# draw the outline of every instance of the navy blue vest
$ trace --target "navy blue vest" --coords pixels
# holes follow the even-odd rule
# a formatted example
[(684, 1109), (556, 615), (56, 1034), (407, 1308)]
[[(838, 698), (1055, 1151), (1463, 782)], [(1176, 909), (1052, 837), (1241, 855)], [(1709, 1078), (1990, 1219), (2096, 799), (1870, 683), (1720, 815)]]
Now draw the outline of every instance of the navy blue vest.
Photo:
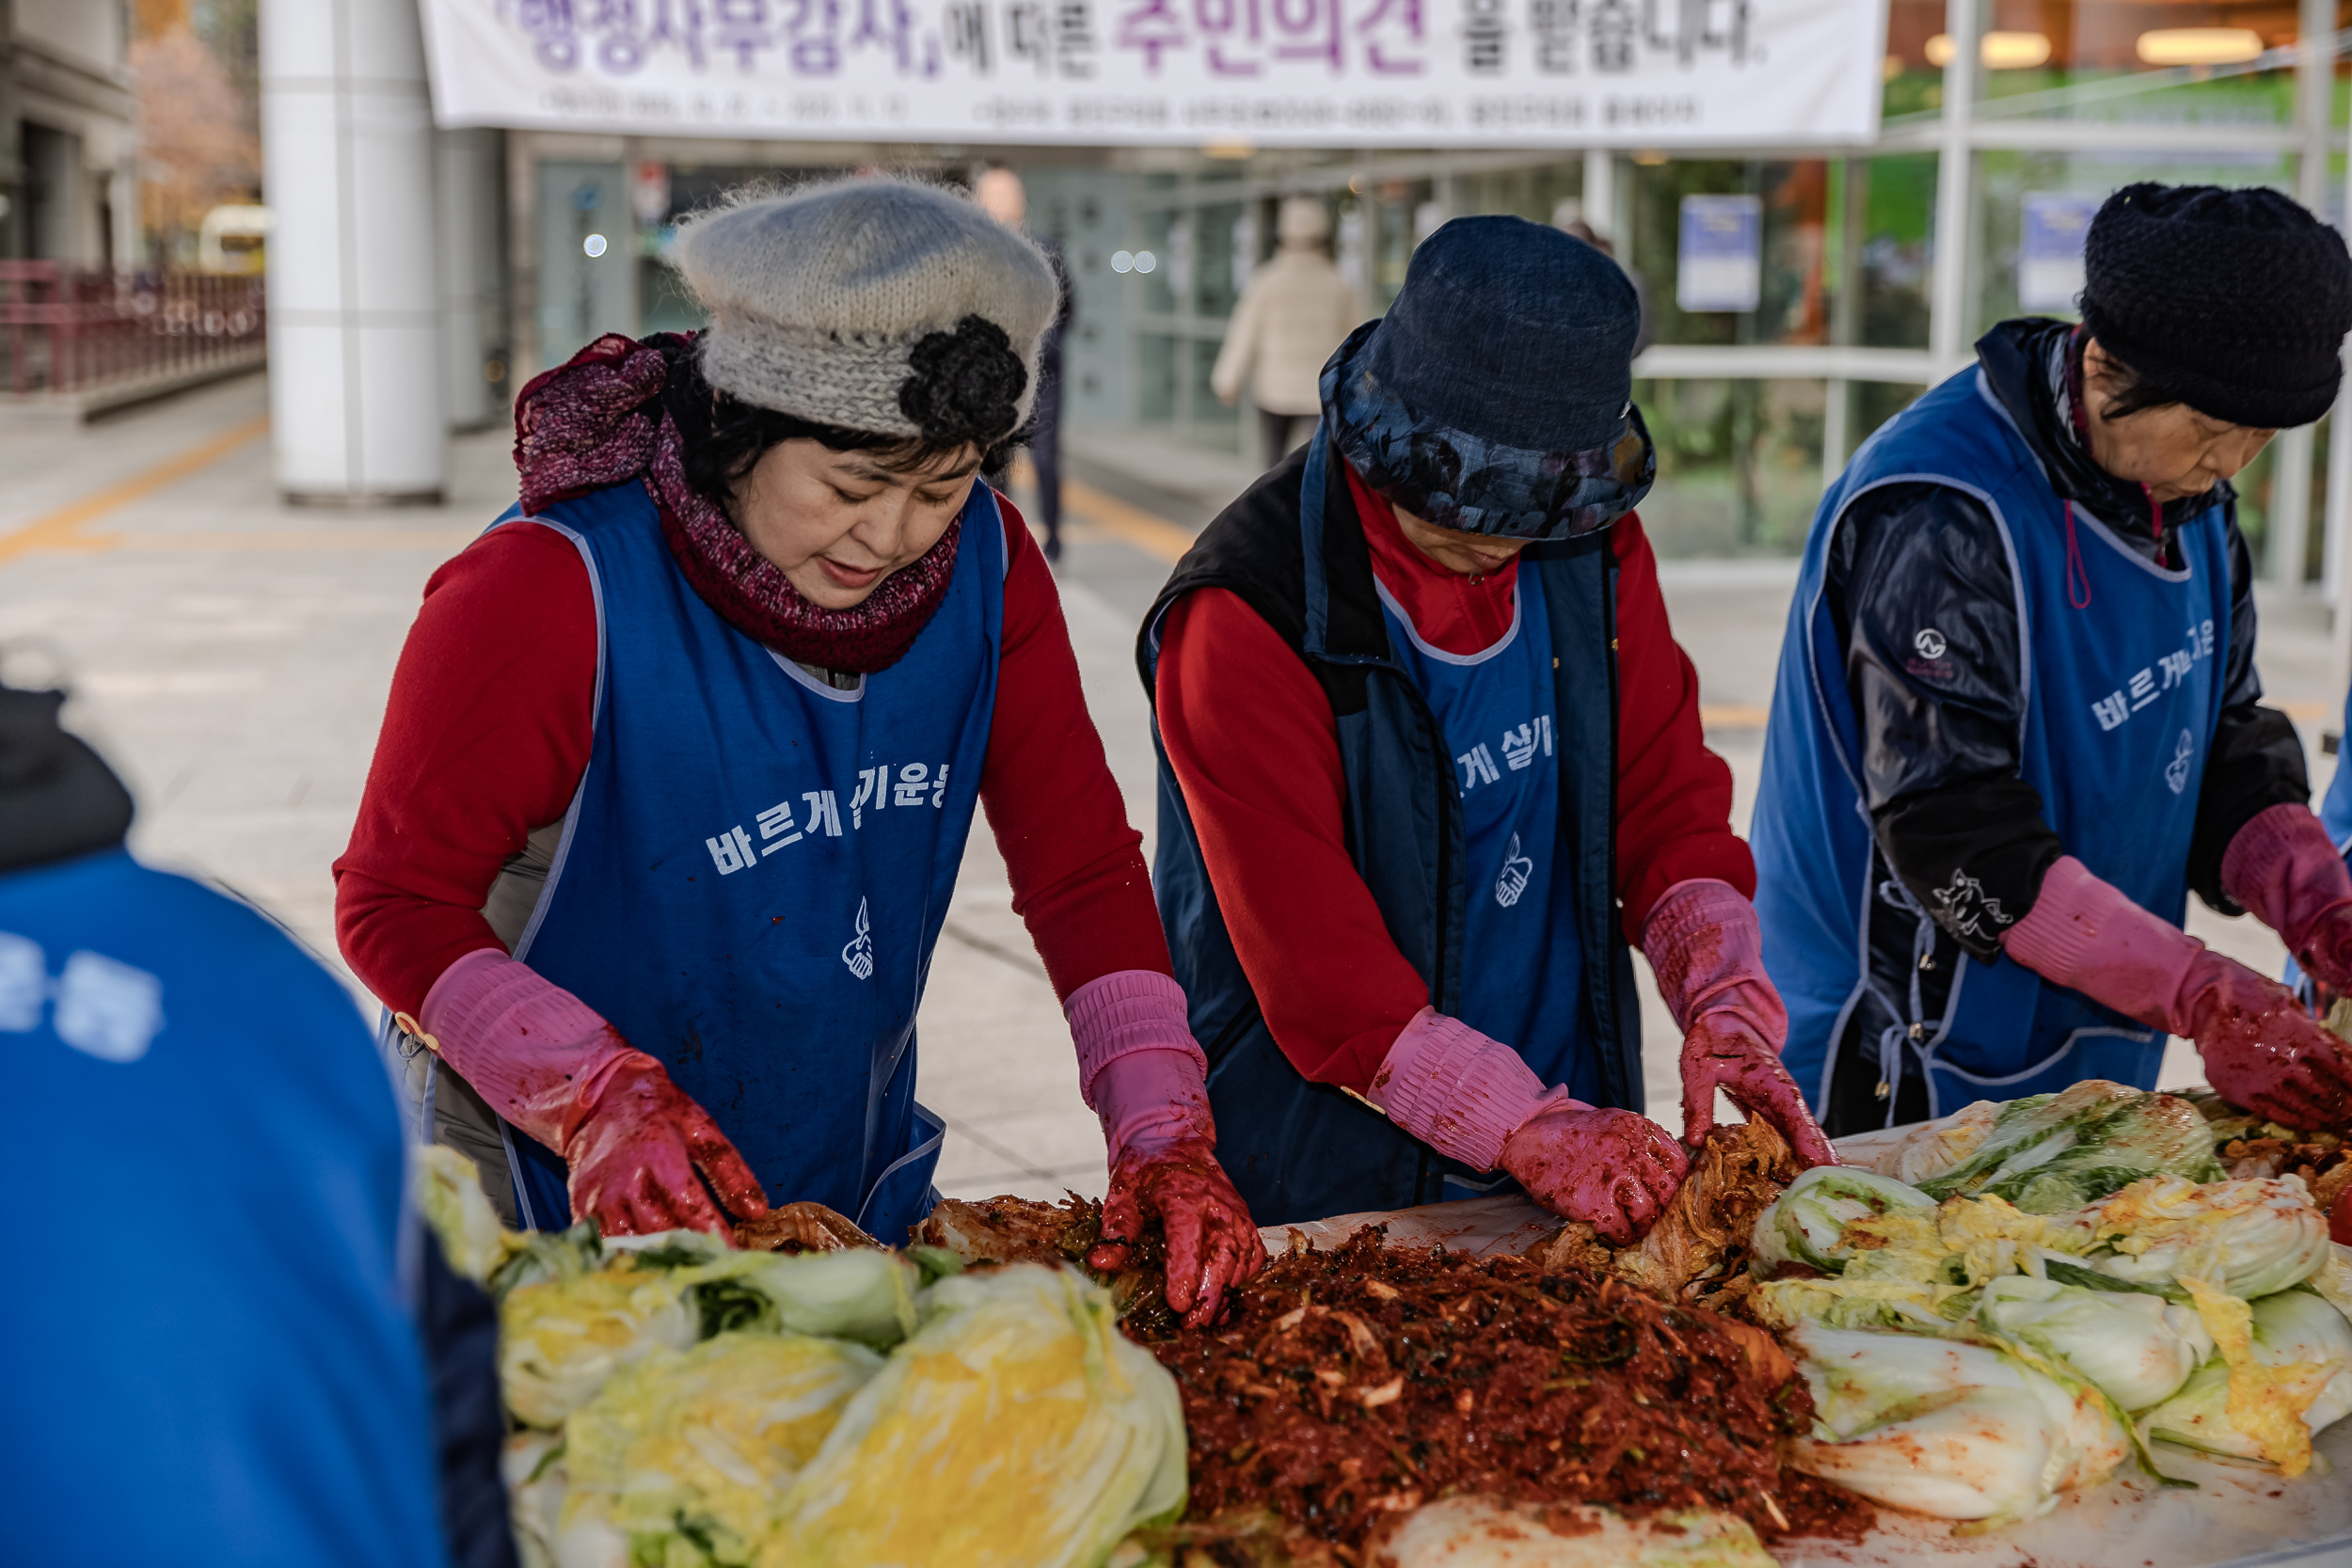
[[(594, 745), (542, 896), (515, 955), (604, 1015), (712, 1115), (777, 1202), (814, 1198), (893, 1243), (927, 1212), (943, 1127), (915, 1104), (914, 1020), (976, 809), (997, 688), (1006, 554), (1002, 521), (988, 486), (976, 483), (964, 511), (953, 579), (944, 601), (903, 658), (848, 692), (829, 687), (728, 625), (694, 593), (670, 557), (651, 499), (634, 483), (551, 505), (537, 520), (564, 531), (580, 548), (596, 594), (600, 645)], [(568, 1213), (564, 1162), (528, 1138), (513, 1137), (528, 1224), (561, 1225)]]
[[(1465, 942), (1470, 898), (1492, 896), (1497, 868), (1469, 863), (1455, 751), (1391, 641), (1342, 466), (1327, 461), (1321, 435), (1216, 518), (1177, 568), (1145, 622), (1138, 646), (1139, 674), (1153, 692), (1161, 618), (1183, 594), (1212, 586), (1235, 592), (1296, 650), (1332, 702), (1345, 782), (1344, 807), (1348, 849), (1399, 949), (1426, 981), (1432, 1006), (1461, 1017), (1470, 959)], [(1494, 1180), (1447, 1160), (1340, 1088), (1306, 1081), (1275, 1043), (1234, 951), (1179, 785), (1161, 749), (1155, 890), (1194, 1033), (1207, 1052), (1220, 1160), (1261, 1224), (1278, 1224), (1431, 1202)], [(1522, 578), (1535, 573), (1555, 666), (1551, 707), (1559, 752), (1558, 820), (1551, 870), (1574, 912), (1576, 990), (1554, 1036), (1530, 1056), (1539, 1074), (1580, 1057), (1579, 1079), (1597, 1084), (1597, 1103), (1638, 1110), (1644, 1106), (1636, 994), (1613, 888), (1615, 736), (1614, 558), (1605, 534), (1529, 547), (1521, 557)]]

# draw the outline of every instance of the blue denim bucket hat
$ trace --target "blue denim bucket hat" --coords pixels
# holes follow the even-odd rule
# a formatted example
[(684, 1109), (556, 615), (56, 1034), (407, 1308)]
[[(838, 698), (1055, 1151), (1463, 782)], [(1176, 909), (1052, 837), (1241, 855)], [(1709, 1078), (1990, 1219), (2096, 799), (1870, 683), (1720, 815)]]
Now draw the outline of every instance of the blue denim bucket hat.
[(1475, 533), (1539, 541), (1564, 540), (1604, 529), (1637, 505), (1655, 481), (1655, 449), (1630, 397), (1630, 361), (1641, 312), (1633, 285), (1613, 259), (1568, 234), (1509, 215), (1457, 218), (1439, 227), (1414, 253), (1403, 289), (1386, 317), (1358, 327), (1326, 363), (1319, 387), (1332, 441), (1370, 486), (1431, 525)]

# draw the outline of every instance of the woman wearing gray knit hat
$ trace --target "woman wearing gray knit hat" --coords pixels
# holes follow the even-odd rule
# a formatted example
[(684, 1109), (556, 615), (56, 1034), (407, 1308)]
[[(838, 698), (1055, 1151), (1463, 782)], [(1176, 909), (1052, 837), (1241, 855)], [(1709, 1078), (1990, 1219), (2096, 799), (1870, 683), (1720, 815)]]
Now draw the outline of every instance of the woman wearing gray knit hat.
[(2213, 952), (2180, 929), (2191, 889), (2220, 913), (2254, 912), (2327, 987), (2352, 985), (2352, 879), (2309, 805), (2304, 754), (2291, 721), (2261, 702), (2251, 564), (2231, 482), (2280, 428), (2313, 421), (2334, 404), (2352, 307), (2352, 260), (2337, 233), (2278, 192), (2134, 184), (2108, 198), (2089, 231), (2081, 322), (2004, 322), (1979, 342), (1979, 363), (1928, 394), (1867, 442), (1820, 503), (1791, 613), (1754, 821), (1769, 963), (1791, 1011), (1788, 1060), (1834, 1134), (1916, 1120), (1980, 1098), (2009, 1099), (2096, 1078), (2154, 1087), (2169, 1033), (2194, 1040), (2212, 1085), (2233, 1101), (2294, 1127), (2337, 1125), (2352, 1111), (2352, 1064), (2282, 986)]
[(525, 1225), (595, 1216), (609, 1232), (726, 1227), (785, 1200), (822, 1202), (893, 1243), (928, 1212), (944, 1124), (915, 1101), (914, 1018), (977, 807), (986, 806), (1022, 911), (1071, 1021), (1083, 1091), (1111, 1142), (1105, 1263), (1153, 1217), (1166, 1223), (1170, 1306), (1203, 1321), (1263, 1258), (1248, 1212), (1217, 1169), (1200, 1066), (1126, 815), (1084, 705), (1052, 578), (1017, 514), (975, 476), (1022, 428), (1056, 286), (1042, 255), (957, 193), (908, 182), (865, 179), (730, 204), (687, 224), (675, 258), (712, 321), (697, 337), (605, 338), (524, 389), (517, 410), (521, 505), (435, 578), (404, 655), (352, 848), (339, 864), (339, 928), (349, 961), (391, 1008), (438, 1133), (501, 1173), (494, 1194)]

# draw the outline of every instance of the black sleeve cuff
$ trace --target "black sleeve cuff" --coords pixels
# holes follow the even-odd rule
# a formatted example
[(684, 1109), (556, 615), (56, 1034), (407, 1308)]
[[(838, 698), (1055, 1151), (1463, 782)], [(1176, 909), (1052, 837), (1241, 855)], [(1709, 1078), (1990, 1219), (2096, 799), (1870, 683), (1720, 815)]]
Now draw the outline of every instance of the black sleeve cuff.
[(2229, 916), (2245, 912), (2220, 887), (2220, 867), (2229, 846), (2248, 820), (2280, 803), (2310, 803), (2309, 774), (2301, 740), (2291, 721), (2280, 711), (2249, 702), (2225, 708), (2219, 718), (2201, 785), (2188, 863), (2189, 885), (2209, 906)]
[(2061, 843), (2042, 819), (2039, 792), (2014, 774), (1975, 778), (1897, 799), (1873, 814), (1877, 843), (1893, 872), (1926, 911), (1964, 949), (1981, 960), (1998, 957), (2000, 935), (2029, 911), (2048, 870), (2062, 852)]

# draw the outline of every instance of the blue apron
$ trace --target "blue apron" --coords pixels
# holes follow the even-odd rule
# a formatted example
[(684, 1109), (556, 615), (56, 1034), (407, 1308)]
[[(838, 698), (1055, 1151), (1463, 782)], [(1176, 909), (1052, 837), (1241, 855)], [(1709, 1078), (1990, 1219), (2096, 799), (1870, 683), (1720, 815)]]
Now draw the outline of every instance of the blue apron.
[(113, 849), (0, 875), (0, 1037), (13, 1109), (0, 1149), (0, 1182), (38, 1222), (39, 1243), (20, 1246), (0, 1301), (0, 1339), (9, 1346), (6, 1492), (14, 1501), (4, 1559), (13, 1563), (171, 1563), (177, 1568), (437, 1568), (447, 1561), (437, 1490), (434, 1386), (412, 1305), (419, 1230), (406, 1205), (402, 1123), (369, 1034), (343, 987), (262, 912)]
[[(1524, 567), (1518, 572), (1513, 626), (1494, 646), (1470, 657), (1447, 653), (1423, 642), (1384, 585), (1377, 588), (1394, 656), (1428, 705), (1452, 754), (1462, 814), (1469, 894), (1463, 947), (1470, 958), (1462, 974), (1457, 1018), (1482, 1034), (1515, 1046), (1547, 1085), (1565, 1084), (1580, 1101), (1597, 1101), (1602, 1091), (1597, 1053), (1581, 1048), (1581, 957), (1574, 893), (1559, 865), (1559, 772), (1550, 636), (1541, 574)], [(1474, 1188), (1476, 1182), (1450, 1174), (1448, 1184)]]
[(2345, 747), (2352, 741), (2342, 737), (2352, 736), (2352, 693), (2348, 693), (2344, 718), (2340, 724), (2336, 768), (2318, 813), (2327, 832), (2341, 853), (2352, 851), (2352, 766), (2347, 766)]
[[(2352, 767), (2345, 764), (2346, 736), (2352, 736), (2352, 693), (2348, 693), (2344, 720), (2340, 721), (2336, 769), (2317, 812), (2323, 827), (2340, 855), (2352, 864)], [(2314, 997), (2309, 978), (2300, 970), (2299, 965), (2291, 956), (2285, 966), (2283, 978), (2309, 1006)]]
[[(542, 895), (514, 955), (595, 1007), (713, 1116), (775, 1201), (818, 1200), (892, 1243), (928, 1212), (944, 1125), (915, 1103), (914, 1019), (977, 802), (999, 669), (1006, 549), (993, 493), (977, 482), (964, 511), (952, 584), (936, 612), (900, 661), (846, 691), (829, 687), (728, 625), (697, 595), (672, 561), (651, 498), (632, 483), (557, 504), (535, 519), (571, 537), (588, 567), (598, 609), (600, 642), (594, 744)], [(509, 1132), (524, 1223), (544, 1227), (568, 1223), (565, 1164), (557, 1154)]]
[(2026, 691), (2021, 775), (2041, 793), (2045, 818), (2066, 850), (2148, 911), (2178, 925), (2185, 914), (2188, 852), (2203, 770), (2220, 707), (2231, 599), (2224, 506), (2218, 502), (2180, 528), (2183, 570), (2167, 571), (2134, 551), (2079, 505), (2071, 514), (2079, 565), (2070, 598), (2068, 509), (1976, 368), (1945, 382), (1875, 435), (1824, 496), (1808, 541), (1783, 648), (1752, 832), (1767, 967), (1790, 1010), (1787, 1065), (1822, 1113), (1840, 1049), (1876, 1049), (1881, 1062), (1925, 1073), (1933, 1116), (1979, 1098), (2010, 1099), (2099, 1077), (2153, 1087), (2166, 1043), (2158, 1033), (2006, 959), (1988, 964), (1963, 954), (1941, 1016), (1926, 1016), (1917, 995), (1879, 997), (1883, 1011), (1898, 1020), (1878, 1041), (1845, 1041), (1848, 1020), (1872, 981), (1867, 952), (1871, 899), (1889, 899), (1916, 917), (1922, 943), (1932, 943), (1930, 918), (1876, 857), (1861, 789), (1860, 745), (1840, 642), (1823, 596), (1827, 552), (1847, 507), (1867, 489), (1929, 481), (1972, 494), (1990, 510), (2011, 553)]

